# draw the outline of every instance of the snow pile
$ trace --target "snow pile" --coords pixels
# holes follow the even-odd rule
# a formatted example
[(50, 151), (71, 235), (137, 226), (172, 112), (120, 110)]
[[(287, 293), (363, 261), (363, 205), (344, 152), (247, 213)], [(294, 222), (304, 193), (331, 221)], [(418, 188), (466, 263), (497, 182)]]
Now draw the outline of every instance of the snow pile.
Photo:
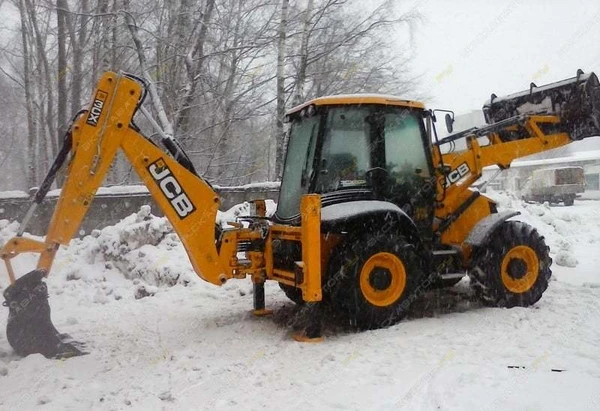
[[(122, 297), (123, 291), (113, 294), (114, 290), (106, 282), (107, 276), (112, 278), (119, 277), (133, 281), (134, 289), (133, 293), (137, 298), (155, 294), (159, 287), (180, 284), (186, 286), (197, 278), (181, 241), (166, 218), (152, 215), (150, 206), (142, 206), (139, 211), (125, 218), (115, 225), (106, 227), (80, 239), (73, 239), (68, 247), (61, 247), (58, 254), (51, 278), (57, 277), (68, 282), (80, 280), (100, 284), (93, 296), (93, 302), (106, 303), (113, 297), (118, 300)], [(245, 202), (217, 215), (217, 223), (226, 228), (228, 222), (250, 215), (251, 208), (249, 203)], [(0, 247), (16, 234), (19, 224), (0, 219)], [(275, 212), (276, 204), (271, 200), (266, 200), (267, 216)], [(34, 262), (35, 256), (27, 255), (23, 258), (31, 260), (29, 270)]]
[[(116, 225), (107, 227), (101, 230), (95, 230), (89, 235), (80, 240), (74, 240), (66, 252), (79, 256), (87, 264), (104, 264), (106, 270), (116, 269), (127, 279), (137, 279), (150, 286), (170, 286), (180, 283), (186, 285), (191, 281), (191, 276), (195, 276), (187, 258), (185, 251), (181, 242), (166, 218), (153, 216), (150, 212), (150, 206), (142, 206), (139, 212), (135, 213), (124, 219)], [(169, 258), (176, 254), (179, 258)]]
[[(235, 222), (238, 218), (248, 216), (251, 214), (251, 204), (247, 202), (242, 203), (232, 207), (228, 210), (224, 212), (218, 211), (216, 219), (217, 223), (223, 228), (229, 227), (228, 222)], [(273, 200), (265, 199), (266, 211), (266, 216), (271, 217), (275, 213), (276, 209), (276, 204)]]
[(15, 222), (11, 222), (3, 218), (0, 222), (0, 246), (2, 246), (10, 239), (15, 236), (18, 230), (19, 223)]
[[(522, 214), (513, 218), (529, 223), (537, 229), (545, 238), (555, 265), (572, 268), (578, 266), (579, 260), (575, 254), (575, 245), (600, 244), (600, 207), (594, 207), (594, 204), (578, 201), (574, 207), (556, 206), (551, 206), (547, 203), (541, 204), (530, 204), (519, 199), (515, 196), (504, 192), (497, 192), (489, 188), (485, 195), (497, 202), (499, 210), (518, 210)], [(582, 207), (586, 207), (585, 214), (581, 213)]]

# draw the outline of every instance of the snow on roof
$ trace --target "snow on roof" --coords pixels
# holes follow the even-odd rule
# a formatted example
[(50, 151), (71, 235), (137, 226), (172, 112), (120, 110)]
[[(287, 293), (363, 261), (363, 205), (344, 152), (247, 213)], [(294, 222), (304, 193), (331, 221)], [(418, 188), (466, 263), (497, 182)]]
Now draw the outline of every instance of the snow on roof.
[(268, 182), (250, 183), (245, 185), (235, 186), (227, 186), (213, 185), (214, 189), (235, 190), (243, 190), (243, 191), (255, 189), (279, 189), (281, 183), (276, 181), (277, 182)]
[[(590, 150), (592, 151), (579, 152), (575, 152), (568, 156), (544, 159), (534, 160), (516, 160), (511, 164), (511, 168), (535, 166), (539, 166), (556, 164), (567, 163), (590, 161), (596, 160), (600, 161), (600, 150)], [(497, 166), (491, 166), (483, 168), (489, 170), (497, 168)]]
[[(142, 185), (124, 185), (120, 186), (101, 187), (97, 190), (96, 195), (105, 195), (128, 194), (146, 194), (149, 192), (146, 186)], [(48, 192), (47, 197), (56, 197), (60, 196), (61, 190), (59, 189), (55, 189)]]
[[(134, 194), (148, 194), (149, 192), (147, 187), (143, 185), (118, 185), (120, 186), (100, 187), (95, 195), (104, 196), (125, 194), (127, 195)], [(267, 190), (275, 190), (279, 189), (281, 182), (260, 182), (258, 183), (253, 183), (237, 186), (222, 186), (214, 185), (213, 187), (218, 190), (238, 191)], [(23, 191), (12, 190), (14, 191), (0, 191), (0, 199), (30, 198), (29, 194)], [(61, 190), (59, 189), (49, 190), (47, 197), (56, 197), (60, 196)]]
[(600, 174), (600, 165), (596, 165), (598, 166), (592, 166), (587, 168), (586, 173), (587, 174)]
[(26, 192), (22, 191), (14, 190), (12, 191), (0, 191), (0, 199), (5, 199), (24, 198), (29, 198), (29, 196)]

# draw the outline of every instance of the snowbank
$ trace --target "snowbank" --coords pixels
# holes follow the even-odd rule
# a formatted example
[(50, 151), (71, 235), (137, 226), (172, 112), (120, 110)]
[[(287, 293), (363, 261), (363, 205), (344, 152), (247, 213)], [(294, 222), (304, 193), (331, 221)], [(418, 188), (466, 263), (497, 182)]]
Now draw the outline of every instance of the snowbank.
[[(171, 286), (178, 284), (187, 285), (197, 277), (190, 263), (186, 252), (179, 238), (166, 218), (153, 216), (149, 206), (142, 206), (140, 210), (122, 220), (114, 226), (109, 226), (101, 230), (94, 230), (91, 234), (80, 239), (73, 239), (68, 247), (61, 247), (57, 257), (58, 270), (54, 266), (54, 272), (68, 281), (81, 279), (93, 281), (103, 279), (105, 275), (119, 275), (128, 280), (137, 280), (135, 285), (140, 287)], [(235, 206), (224, 212), (218, 212), (216, 222), (224, 228), (228, 227), (227, 222), (236, 221), (241, 217), (250, 215), (250, 204), (246, 202)], [(0, 220), (0, 246), (16, 235), (19, 225), (16, 221), (11, 223), (6, 220)], [(271, 200), (266, 200), (267, 215), (271, 216), (275, 212), (276, 204)], [(97, 278), (90, 278), (86, 272), (94, 273)], [(103, 267), (100, 271), (86, 268), (90, 267)], [(103, 297), (95, 296), (94, 299), (104, 301)], [(35, 256), (22, 256), (26, 259)]]
[(551, 206), (547, 203), (543, 204), (529, 204), (506, 192), (497, 192), (488, 188), (486, 194), (498, 203), (499, 210), (513, 209), (521, 212), (521, 215), (514, 217), (513, 219), (524, 221), (532, 225), (545, 237), (555, 264), (566, 267), (577, 267), (579, 260), (576, 255), (575, 249), (581, 250), (592, 244), (600, 244), (600, 204), (595, 201), (582, 201), (576, 200), (575, 206), (569, 207), (559, 205)]
[[(451, 290), (434, 290), (423, 300), (424, 312), (413, 311), (408, 319), (387, 329), (357, 333), (344, 331), (326, 319), (324, 344), (299, 344), (290, 338), (290, 326), (298, 312), (273, 282), (266, 285), (267, 305), (275, 310), (275, 321), (249, 316), (252, 302), (250, 281), (231, 281), (219, 288), (199, 280), (190, 266), (185, 252), (166, 219), (154, 217), (144, 208), (114, 226), (97, 231), (60, 249), (48, 283), (53, 321), (59, 330), (87, 343), (91, 354), (63, 361), (48, 360), (39, 355), (18, 358), (0, 332), (0, 409), (291, 409), (469, 410), (474, 409), (598, 409), (600, 318), (600, 252), (600, 203), (592, 201), (576, 201), (573, 207), (530, 205), (503, 193), (492, 193), (502, 208), (513, 207), (524, 213), (517, 217), (536, 226), (546, 238), (556, 263), (561, 254), (578, 259), (577, 268), (553, 264), (553, 281), (541, 301), (532, 307), (508, 309), (485, 308), (468, 298), (448, 309), (447, 301), (459, 298), (462, 284)], [(219, 224), (249, 213), (249, 205), (239, 205), (219, 215)], [(14, 234), (18, 226), (0, 220), (0, 245)], [(14, 263), (21, 274), (33, 261), (30, 257)], [(4, 270), (0, 267), (0, 287), (7, 282)], [(6, 312), (0, 316), (0, 330), (6, 327)], [(270, 214), (275, 203), (267, 203)]]

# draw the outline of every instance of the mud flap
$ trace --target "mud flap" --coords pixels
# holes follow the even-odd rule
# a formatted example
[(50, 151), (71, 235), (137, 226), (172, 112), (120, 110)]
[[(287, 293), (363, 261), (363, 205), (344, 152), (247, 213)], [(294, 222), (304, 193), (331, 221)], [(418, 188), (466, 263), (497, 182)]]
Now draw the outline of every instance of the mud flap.
[(84, 344), (73, 340), (68, 334), (60, 334), (51, 322), (51, 311), (49, 306), (47, 285), (42, 280), (45, 274), (39, 270), (34, 270), (18, 279), (3, 292), (5, 300), (3, 304), (9, 308), (9, 316), (7, 324), (7, 340), (16, 353), (22, 356), (26, 356), (30, 354), (39, 353), (48, 358), (66, 358), (86, 354)]

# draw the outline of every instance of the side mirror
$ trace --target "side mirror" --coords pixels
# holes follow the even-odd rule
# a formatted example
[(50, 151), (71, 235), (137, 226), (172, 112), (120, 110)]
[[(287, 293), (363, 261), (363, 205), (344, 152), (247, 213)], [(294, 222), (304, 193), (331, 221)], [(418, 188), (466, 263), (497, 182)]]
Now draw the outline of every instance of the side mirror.
[(445, 116), (445, 122), (448, 133), (452, 133), (453, 132), (453, 128), (454, 118), (448, 112)]
[(437, 112), (446, 112), (445, 119), (446, 126), (448, 133), (452, 133), (453, 129), (454, 117), (454, 112), (450, 110), (439, 109), (435, 109), (431, 111), (433, 121), (435, 122), (436, 121), (435, 114)]

